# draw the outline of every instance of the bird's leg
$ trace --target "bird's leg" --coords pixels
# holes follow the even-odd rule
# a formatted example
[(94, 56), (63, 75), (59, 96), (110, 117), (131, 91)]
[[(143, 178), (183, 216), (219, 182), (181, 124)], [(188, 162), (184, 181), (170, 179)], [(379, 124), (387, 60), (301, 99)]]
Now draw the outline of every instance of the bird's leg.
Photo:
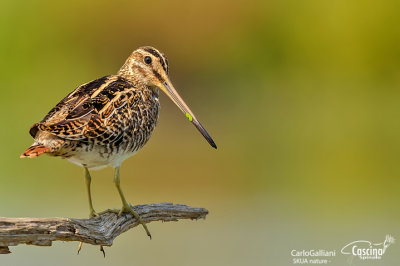
[(91, 191), (90, 187), (91, 183), (91, 177), (88, 168), (85, 166), (84, 165), (85, 174), (86, 190), (87, 188), (88, 199), (90, 212), (89, 213), (89, 218), (91, 218), (98, 215), (95, 211), (93, 207), (91, 195)]
[(120, 186), (120, 167), (116, 167), (115, 171), (114, 182), (118, 191), (123, 205), (121, 209), (118, 214), (119, 216), (124, 212), (128, 212), (132, 214), (139, 222), (144, 228), (147, 234), (150, 238), (151, 240), (151, 235), (146, 225), (136, 212), (130, 207), (125, 198)]
[[(89, 211), (89, 218), (91, 218), (97, 216), (98, 216), (93, 207), (91, 196), (91, 191), (90, 187), (91, 183), (91, 176), (87, 167), (86, 166), (82, 166), (84, 167), (85, 175), (85, 180), (88, 197), (90, 213)], [(79, 246), (78, 247), (78, 255), (82, 247), (83, 242), (80, 242)], [(105, 253), (103, 247), (104, 246), (100, 246), (100, 251), (102, 251), (105, 257)]]

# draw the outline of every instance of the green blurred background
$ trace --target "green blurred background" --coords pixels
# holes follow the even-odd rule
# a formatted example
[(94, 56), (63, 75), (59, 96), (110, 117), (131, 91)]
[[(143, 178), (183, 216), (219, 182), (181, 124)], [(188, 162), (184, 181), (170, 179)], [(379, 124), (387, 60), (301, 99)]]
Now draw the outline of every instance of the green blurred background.
[[(1, 91), (0, 106), (2, 151), (0, 155), (0, 215), (11, 217), (87, 217), (88, 209), (82, 169), (66, 161), (45, 156), (32, 160), (21, 160), (18, 155), (33, 142), (28, 132), (30, 126), (41, 119), (64, 96), (82, 83), (116, 72), (133, 50), (142, 45), (151, 45), (166, 53), (170, 62), (170, 76), (175, 86), (217, 143), (219, 149), (214, 151), (164, 94), (159, 124), (147, 146), (123, 164), (121, 182), (130, 203), (172, 202), (207, 208), (210, 212), (206, 220), (149, 224), (154, 240), (149, 240), (140, 227), (117, 238), (104, 259), (97, 247), (85, 245), (80, 255), (76, 255), (77, 243), (54, 243), (52, 247), (19, 246), (12, 249), (13, 254), (0, 256), (0, 265), (292, 265), (291, 249), (335, 249), (337, 254), (330, 265), (346, 265), (347, 257), (340, 254), (340, 249), (349, 242), (362, 239), (381, 243), (387, 233), (400, 238), (400, 182), (399, 178), (400, 126), (400, 1), (231, 1), (225, 0), (179, 1), (24, 1), (0, 0), (0, 69)], [(97, 211), (121, 205), (112, 181), (114, 172), (109, 168), (92, 173), (94, 206)], [(400, 265), (399, 243), (389, 248), (381, 261), (352, 261), (356, 265)]]

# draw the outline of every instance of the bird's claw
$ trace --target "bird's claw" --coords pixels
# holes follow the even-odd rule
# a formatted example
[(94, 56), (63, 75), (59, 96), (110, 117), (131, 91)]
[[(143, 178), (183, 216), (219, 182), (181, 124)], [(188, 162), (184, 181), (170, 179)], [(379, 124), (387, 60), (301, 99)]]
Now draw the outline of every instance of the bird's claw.
[(106, 254), (105, 253), (104, 247), (101, 245), (100, 246), (100, 251), (103, 253), (104, 259)]
[(80, 242), (78, 247), (77, 254), (78, 256), (80, 252), (83, 244), (83, 242)]

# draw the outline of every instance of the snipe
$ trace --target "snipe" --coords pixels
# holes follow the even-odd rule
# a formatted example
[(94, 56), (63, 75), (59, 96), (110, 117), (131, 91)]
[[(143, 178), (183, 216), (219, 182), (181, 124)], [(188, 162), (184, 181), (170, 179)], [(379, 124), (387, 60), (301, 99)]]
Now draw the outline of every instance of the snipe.
[(146, 225), (129, 205), (126, 200), (120, 186), (120, 167), (123, 161), (137, 152), (146, 144), (156, 126), (159, 113), (159, 89), (166, 93), (201, 133), (212, 147), (217, 148), (213, 140), (174, 88), (168, 76), (168, 61), (165, 55), (152, 47), (141, 47), (133, 52), (115, 76), (111, 75), (100, 78), (82, 85), (70, 93), (47, 114), (43, 120), (33, 125), (30, 130), (30, 134), (34, 139), (34, 143), (20, 156), (33, 158), (43, 154), (65, 158), (74, 163), (83, 166), (89, 203), (90, 217), (97, 215), (92, 204), (90, 187), (91, 181), (89, 170), (108, 166), (115, 167), (114, 181), (122, 202), (122, 207), (119, 213), (128, 212), (132, 213), (143, 226), (150, 237), (150, 233)]

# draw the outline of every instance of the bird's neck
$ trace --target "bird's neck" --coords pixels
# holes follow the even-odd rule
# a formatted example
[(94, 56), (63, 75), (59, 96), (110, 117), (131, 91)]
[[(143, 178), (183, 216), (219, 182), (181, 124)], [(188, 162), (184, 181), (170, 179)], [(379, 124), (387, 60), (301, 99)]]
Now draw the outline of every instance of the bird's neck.
[(122, 77), (126, 79), (136, 85), (139, 85), (141, 79), (139, 77), (138, 73), (135, 72), (125, 64), (119, 70), (117, 74), (117, 75)]
[(135, 85), (138, 89), (145, 90), (151, 90), (153, 95), (157, 97), (159, 96), (159, 88), (155, 87), (148, 86), (148, 82), (145, 82), (146, 78), (144, 78), (145, 74), (140, 68), (134, 68), (130, 67), (130, 65), (128, 61), (119, 69), (117, 75), (122, 77), (126, 79)]
[(117, 75), (121, 77), (122, 77), (130, 82), (138, 89), (140, 89), (144, 91), (151, 91), (152, 94), (157, 97), (159, 96), (159, 88), (155, 87), (151, 87), (144, 83), (143, 80), (138, 73), (133, 72), (130, 68), (126, 68), (122, 67), (118, 72)]

